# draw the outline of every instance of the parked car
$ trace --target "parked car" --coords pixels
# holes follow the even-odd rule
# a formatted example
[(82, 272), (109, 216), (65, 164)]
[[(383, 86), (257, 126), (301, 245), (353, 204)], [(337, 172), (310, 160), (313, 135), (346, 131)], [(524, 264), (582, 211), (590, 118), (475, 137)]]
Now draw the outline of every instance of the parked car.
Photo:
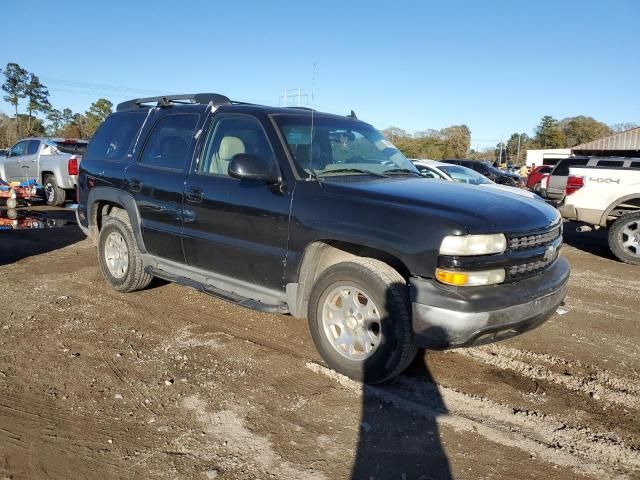
[(542, 186), (540, 185), (543, 175), (550, 173), (554, 166), (544, 165), (540, 165), (542, 166), (537, 166), (532, 169), (527, 177), (526, 186), (531, 189), (537, 192), (540, 192)]
[(486, 177), (473, 170), (460, 165), (456, 165), (430, 160), (412, 160), (415, 166), (421, 173), (425, 177), (470, 184), (479, 186), (501, 192), (523, 196), (535, 200), (544, 200), (542, 197), (527, 190), (510, 186), (497, 184)]
[(565, 298), (570, 264), (557, 254), (562, 242), (560, 214), (546, 203), (515, 196), (499, 209), (497, 192), (451, 182), (429, 181), (375, 128), (351, 115), (343, 117), (299, 108), (279, 108), (233, 102), (220, 94), (196, 94), (132, 100), (119, 105), (94, 134), (80, 165), (78, 223), (97, 245), (98, 261), (106, 282), (118, 291), (129, 292), (146, 287), (154, 276), (187, 285), (238, 304), (267, 312), (289, 313), (308, 320), (313, 341), (327, 364), (345, 375), (371, 383), (380, 382), (399, 374), (412, 361), (419, 345), (442, 349), (496, 341), (534, 328), (550, 317)]
[(0, 178), (9, 182), (35, 180), (43, 187), (47, 204), (58, 206), (64, 203), (68, 194), (75, 192), (79, 164), (88, 142), (83, 140), (56, 138), (41, 138), (32, 137), (20, 140), (10, 148), (8, 157), (0, 162)]
[(610, 249), (617, 258), (626, 263), (640, 265), (640, 158), (618, 158), (596, 159), (590, 158), (585, 165), (577, 165), (569, 167), (569, 174), (565, 183), (564, 197), (559, 209), (564, 218), (578, 221), (600, 228), (609, 228), (608, 241)]
[(476, 160), (452, 159), (447, 159), (442, 162), (463, 166), (472, 169), (488, 178), (496, 183), (511, 186), (522, 186), (523, 184), (521, 178), (517, 175), (502, 171), (487, 162)]

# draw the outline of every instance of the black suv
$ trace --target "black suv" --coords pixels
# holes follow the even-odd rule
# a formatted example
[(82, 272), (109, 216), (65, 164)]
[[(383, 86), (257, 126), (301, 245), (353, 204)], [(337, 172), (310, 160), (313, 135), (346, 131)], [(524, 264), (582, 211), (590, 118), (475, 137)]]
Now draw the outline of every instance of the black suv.
[(313, 340), (328, 365), (346, 375), (372, 383), (383, 381), (401, 372), (413, 359), (418, 346), (445, 348), (490, 342), (530, 330), (550, 317), (565, 297), (570, 265), (558, 253), (562, 240), (560, 215), (551, 206), (504, 192), (493, 192), (453, 182), (435, 182), (422, 178), (413, 166), (378, 130), (351, 115), (342, 117), (298, 108), (277, 108), (234, 102), (219, 94), (198, 94), (125, 101), (105, 120), (92, 139), (80, 167), (78, 222), (97, 244), (100, 268), (107, 282), (118, 291), (130, 292), (146, 287), (155, 275), (261, 311), (286, 313), (308, 319)]
[(441, 162), (459, 165), (472, 169), (488, 178), (496, 183), (511, 186), (523, 186), (524, 184), (519, 176), (502, 171), (490, 164), (484, 161), (460, 159), (448, 159)]

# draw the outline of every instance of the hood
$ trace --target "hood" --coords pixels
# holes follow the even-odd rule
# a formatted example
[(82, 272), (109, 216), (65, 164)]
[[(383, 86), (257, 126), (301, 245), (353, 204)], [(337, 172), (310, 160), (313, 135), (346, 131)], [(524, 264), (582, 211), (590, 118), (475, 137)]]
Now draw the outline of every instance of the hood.
[(507, 193), (520, 196), (534, 200), (543, 201), (545, 200), (542, 197), (530, 191), (520, 188), (504, 185), (492, 183), (478, 185), (483, 188), (487, 188), (503, 193)]
[[(561, 219), (556, 209), (541, 201), (511, 192), (493, 188), (479, 188), (478, 186), (446, 181), (436, 181), (412, 177), (406, 178), (371, 180), (355, 180), (350, 176), (348, 180), (333, 179), (322, 183), (326, 193), (356, 197), (357, 201), (364, 202), (370, 199), (374, 203), (390, 204), (396, 207), (418, 210), (427, 217), (436, 216), (457, 224), (461, 229), (470, 233), (503, 233), (522, 232), (545, 228)], [(371, 208), (378, 208), (375, 204)]]

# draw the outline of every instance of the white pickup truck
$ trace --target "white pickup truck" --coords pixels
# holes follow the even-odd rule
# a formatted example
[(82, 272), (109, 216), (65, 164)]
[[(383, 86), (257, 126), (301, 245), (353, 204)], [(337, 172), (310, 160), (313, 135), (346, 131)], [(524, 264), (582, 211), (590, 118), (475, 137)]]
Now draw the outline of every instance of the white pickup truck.
[(32, 137), (20, 140), (10, 148), (6, 157), (0, 158), (0, 178), (8, 182), (34, 180), (43, 187), (47, 204), (58, 206), (63, 204), (67, 197), (67, 193), (75, 190), (79, 163), (88, 143), (87, 141), (72, 139)]
[(585, 165), (571, 166), (567, 177), (564, 198), (558, 207), (564, 218), (579, 221), (593, 226), (609, 228), (608, 243), (615, 256), (625, 263), (640, 265), (640, 158), (592, 158)]

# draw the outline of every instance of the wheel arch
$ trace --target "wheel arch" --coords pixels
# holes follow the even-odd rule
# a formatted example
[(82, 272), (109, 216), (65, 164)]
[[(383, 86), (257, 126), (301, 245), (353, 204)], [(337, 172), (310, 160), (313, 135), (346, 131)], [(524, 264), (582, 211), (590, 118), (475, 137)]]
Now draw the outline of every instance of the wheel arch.
[(614, 202), (606, 209), (602, 215), (600, 222), (600, 226), (608, 226), (608, 218), (615, 209), (620, 206), (628, 204), (631, 207), (626, 209), (630, 212), (640, 210), (640, 194), (635, 193), (628, 195), (624, 196), (618, 199)]
[(141, 253), (146, 253), (147, 251), (144, 244), (141, 227), (141, 221), (138, 209), (133, 196), (120, 190), (110, 187), (96, 187), (89, 192), (87, 203), (87, 214), (88, 220), (89, 236), (95, 245), (97, 243), (98, 235), (102, 226), (104, 218), (110, 215), (113, 209), (120, 209), (125, 210), (129, 218), (137, 245)]
[(291, 314), (296, 317), (306, 318), (308, 304), (313, 287), (320, 275), (329, 267), (338, 263), (347, 261), (360, 257), (374, 258), (388, 265), (397, 271), (407, 281), (411, 273), (407, 266), (396, 256), (384, 250), (345, 241), (330, 239), (312, 241), (305, 249), (298, 267), (297, 283), (290, 283), (286, 285), (286, 294)]

